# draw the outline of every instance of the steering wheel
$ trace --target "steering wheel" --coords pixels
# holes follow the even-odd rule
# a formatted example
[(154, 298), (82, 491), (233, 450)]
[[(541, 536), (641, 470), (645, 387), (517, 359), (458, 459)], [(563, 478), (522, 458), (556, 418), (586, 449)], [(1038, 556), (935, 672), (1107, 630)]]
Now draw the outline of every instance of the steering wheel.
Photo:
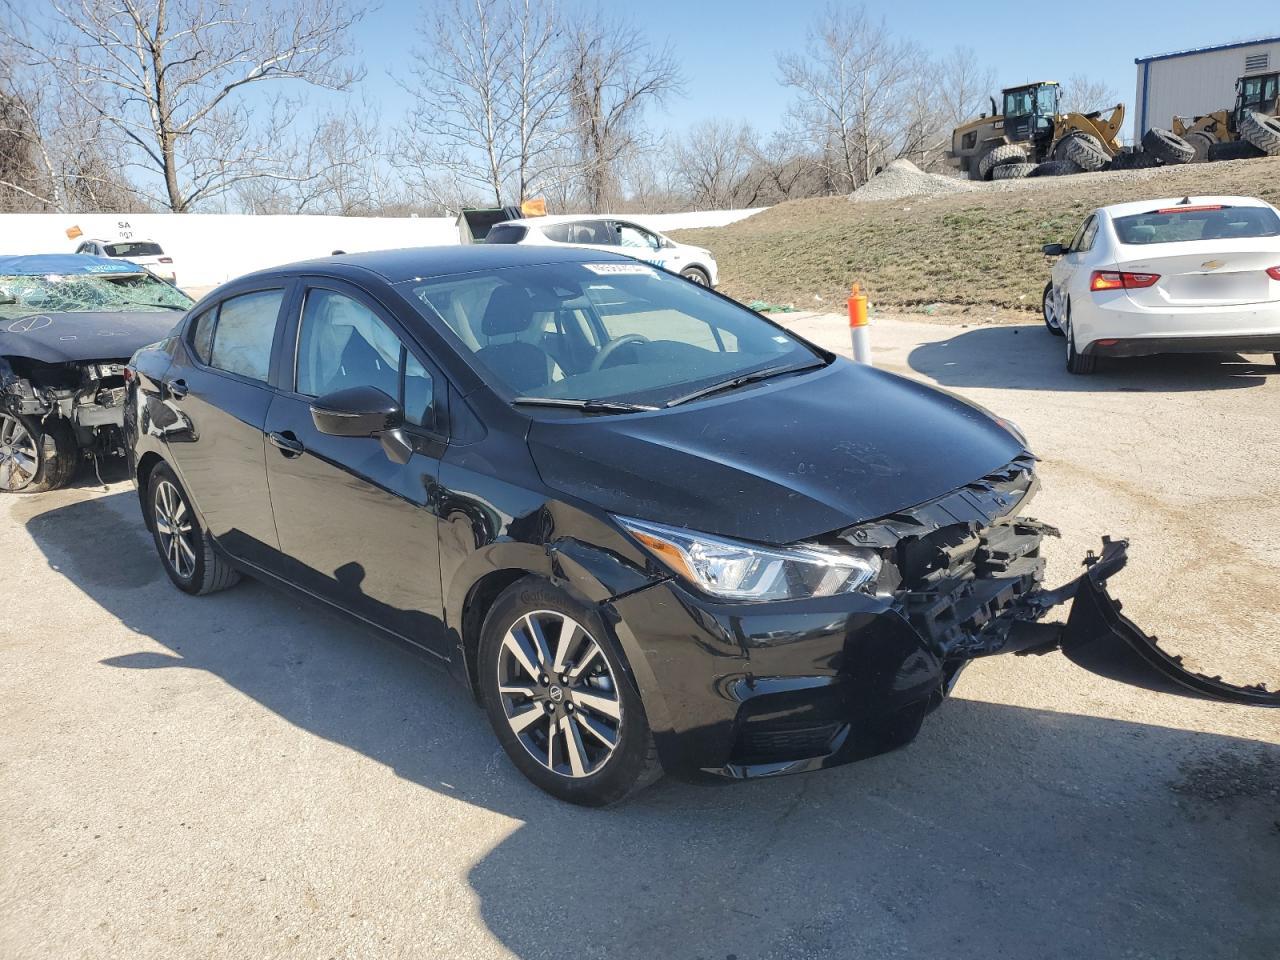
[(635, 333), (627, 333), (609, 342), (596, 356), (589, 367), (592, 372), (599, 370), (604, 366), (605, 361), (620, 348), (628, 344), (647, 343), (651, 342), (646, 336)]

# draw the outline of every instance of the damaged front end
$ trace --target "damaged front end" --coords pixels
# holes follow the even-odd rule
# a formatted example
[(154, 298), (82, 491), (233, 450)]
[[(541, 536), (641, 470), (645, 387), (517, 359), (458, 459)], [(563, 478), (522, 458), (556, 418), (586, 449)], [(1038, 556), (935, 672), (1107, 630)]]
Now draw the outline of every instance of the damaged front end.
[[(1194, 671), (1120, 613), (1120, 604), (1107, 593), (1106, 581), (1127, 563), (1127, 541), (1104, 538), (1102, 554), (1085, 557), (1083, 574), (1052, 591), (1042, 586), (1045, 566), (1040, 549), (1044, 536), (1059, 536), (1055, 528), (1017, 514), (1038, 488), (1032, 455), (1023, 454), (1001, 469), (931, 502), (842, 532), (839, 538), (851, 544), (879, 549), (886, 558), (879, 591), (892, 595), (900, 612), (943, 663), (950, 682), (971, 659), (1002, 653), (1041, 654), (1059, 650), (1078, 664), (1103, 675), (1139, 686), (1245, 704), (1280, 707), (1280, 690), (1270, 691), (1265, 684), (1237, 685)], [(1041, 622), (1052, 609), (1069, 602), (1073, 605), (1065, 623)]]
[(127, 359), (50, 363), (21, 357), (0, 358), (0, 412), (40, 426), (45, 432), (52, 421), (66, 424), (76, 447), (95, 458), (123, 455), (123, 414), (126, 395), (124, 375)]

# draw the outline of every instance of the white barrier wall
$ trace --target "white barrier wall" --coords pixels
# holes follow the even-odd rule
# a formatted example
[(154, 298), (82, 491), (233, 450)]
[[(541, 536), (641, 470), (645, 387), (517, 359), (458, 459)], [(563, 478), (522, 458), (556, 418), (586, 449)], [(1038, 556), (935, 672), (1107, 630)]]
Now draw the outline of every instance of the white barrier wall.
[[(454, 218), (373, 218), (301, 215), (297, 216), (137, 214), (0, 214), (0, 255), (73, 252), (84, 239), (156, 241), (173, 258), (179, 286), (204, 289), (251, 271), (291, 262), (330, 255), (335, 249), (347, 252), (458, 244), (459, 238)], [(627, 216), (660, 232), (688, 228), (721, 226), (757, 213), (761, 209)], [(65, 231), (78, 226), (83, 235), (69, 240)]]

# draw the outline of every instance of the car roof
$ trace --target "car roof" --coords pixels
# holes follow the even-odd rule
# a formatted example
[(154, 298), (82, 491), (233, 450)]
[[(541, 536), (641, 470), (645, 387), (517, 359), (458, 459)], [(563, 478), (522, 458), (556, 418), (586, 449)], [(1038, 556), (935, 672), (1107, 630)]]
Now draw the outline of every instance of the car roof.
[(508, 267), (556, 263), (576, 263), (610, 261), (634, 262), (624, 255), (571, 247), (525, 246), (514, 244), (476, 244), (411, 248), (345, 254), (288, 264), (253, 273), (249, 277), (262, 277), (284, 273), (296, 274), (317, 273), (341, 276), (364, 271), (373, 273), (392, 284)]
[(536, 226), (569, 222), (612, 220), (634, 221), (637, 215), (617, 214), (562, 214), (523, 218), (503, 221), (503, 224), (511, 224), (525, 226)]
[(1239, 196), (1184, 196), (1172, 198), (1161, 198), (1123, 203), (1106, 206), (1098, 209), (1112, 219), (1135, 214), (1149, 213), (1157, 210), (1182, 206), (1209, 206), (1213, 205), (1232, 206), (1247, 206), (1264, 207), (1270, 205), (1258, 198)]
[(113, 274), (145, 275), (146, 271), (125, 260), (111, 260), (84, 254), (64, 254), (58, 253), (0, 257), (0, 275), (17, 276)]

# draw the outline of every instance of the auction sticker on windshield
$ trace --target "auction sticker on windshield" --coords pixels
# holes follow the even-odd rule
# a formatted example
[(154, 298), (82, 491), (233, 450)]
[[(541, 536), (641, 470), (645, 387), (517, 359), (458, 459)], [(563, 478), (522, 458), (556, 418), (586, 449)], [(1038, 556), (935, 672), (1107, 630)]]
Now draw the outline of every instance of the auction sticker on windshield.
[(640, 275), (653, 277), (657, 275), (653, 268), (639, 263), (632, 264), (622, 263), (600, 263), (598, 264), (582, 264), (586, 269), (598, 275)]

